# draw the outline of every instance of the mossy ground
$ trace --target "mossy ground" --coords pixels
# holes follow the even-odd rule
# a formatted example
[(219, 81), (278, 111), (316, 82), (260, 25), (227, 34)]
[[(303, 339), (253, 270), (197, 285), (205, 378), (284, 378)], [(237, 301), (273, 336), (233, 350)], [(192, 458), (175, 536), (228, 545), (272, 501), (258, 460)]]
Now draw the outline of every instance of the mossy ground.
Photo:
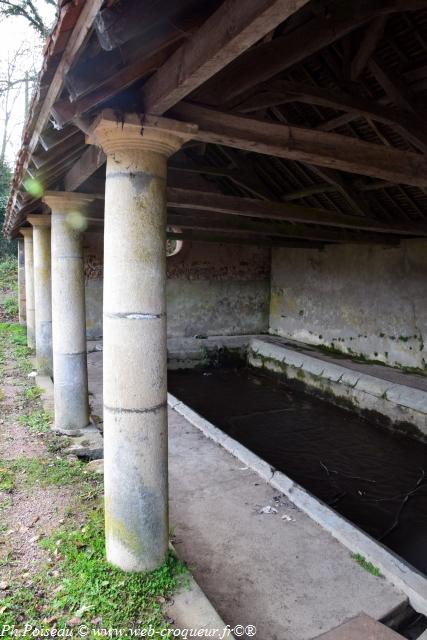
[[(159, 633), (169, 625), (163, 614), (163, 604), (185, 577), (185, 568), (172, 554), (158, 570), (145, 574), (128, 574), (109, 565), (105, 559), (104, 545), (103, 484), (101, 475), (88, 472), (86, 464), (63, 452), (68, 439), (56, 437), (50, 429), (51, 416), (43, 410), (40, 397), (42, 392), (28, 377), (32, 352), (27, 348), (24, 329), (17, 324), (0, 324), (0, 370), (1, 384), (0, 407), (3, 411), (0, 433), (0, 633), (6, 624), (21, 630), (26, 623), (45, 630), (76, 631), (76, 625), (84, 624), (93, 630), (92, 637), (104, 629), (122, 629), (121, 637), (131, 637), (130, 629), (152, 628)], [(13, 630), (3, 631), (2, 638), (14, 638)]]

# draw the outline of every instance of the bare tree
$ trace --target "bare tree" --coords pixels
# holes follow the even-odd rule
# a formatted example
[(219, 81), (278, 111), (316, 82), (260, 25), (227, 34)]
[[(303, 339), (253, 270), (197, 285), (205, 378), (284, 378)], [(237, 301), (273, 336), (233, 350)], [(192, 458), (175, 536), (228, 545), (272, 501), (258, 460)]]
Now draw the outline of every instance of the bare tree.
[[(14, 16), (24, 18), (37, 33), (44, 39), (47, 37), (49, 30), (48, 26), (44, 22), (40, 12), (32, 0), (0, 0), (0, 16), (10, 17)], [(57, 6), (56, 0), (43, 0), (46, 4), (56, 8)]]
[(34, 60), (31, 55), (32, 51), (24, 42), (17, 50), (9, 55), (0, 71), (0, 164), (4, 163), (7, 149), (14, 127), (21, 125), (21, 122), (11, 123), (12, 116), (22, 95), (22, 90), (24, 90), (25, 103), (23, 116), (26, 116), (28, 109), (28, 97), (31, 89), (37, 77), (34, 68)]

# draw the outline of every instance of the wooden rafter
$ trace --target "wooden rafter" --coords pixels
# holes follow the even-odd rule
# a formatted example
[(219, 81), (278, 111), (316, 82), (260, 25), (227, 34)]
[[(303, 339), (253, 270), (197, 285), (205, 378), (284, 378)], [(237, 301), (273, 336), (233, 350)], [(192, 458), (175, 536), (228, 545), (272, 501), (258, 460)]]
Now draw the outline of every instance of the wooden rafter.
[(387, 15), (381, 15), (374, 19), (367, 27), (357, 52), (353, 59), (351, 64), (350, 75), (352, 81), (357, 81), (375, 50), (380, 40), (383, 36), (388, 17)]
[[(245, 113), (259, 109), (261, 105), (265, 107), (289, 102), (289, 98), (293, 96), (295, 101), (349, 112), (352, 116), (346, 123), (352, 119), (362, 117), (396, 127), (400, 132), (418, 148), (427, 153), (427, 138), (426, 127), (417, 125), (409, 114), (377, 103), (361, 97), (305, 84), (279, 80), (268, 84), (263, 91), (263, 87), (259, 87), (254, 95), (235, 107), (234, 111)], [(323, 123), (318, 129), (326, 130)], [(338, 124), (345, 124), (341, 120)]]
[(161, 115), (197, 88), (271, 31), (296, 11), (306, 4), (308, 0), (251, 0), (251, 2), (238, 2), (234, 0), (224, 0), (218, 10), (204, 23), (193, 37), (179, 48), (153, 77), (144, 85), (144, 103), (146, 112)]
[(323, 12), (289, 34), (274, 39), (249, 50), (214, 79), (197, 97), (198, 101), (213, 105), (223, 104), (258, 84), (271, 78), (331, 44), (376, 17), (404, 10), (409, 11), (425, 8), (426, 4), (423, 0), (360, 0), (356, 2), (335, 2), (330, 5), (327, 12)]
[(95, 146), (89, 146), (84, 152), (79, 159), (64, 176), (64, 191), (75, 191), (79, 187), (100, 167), (106, 162), (106, 157), (102, 150)]

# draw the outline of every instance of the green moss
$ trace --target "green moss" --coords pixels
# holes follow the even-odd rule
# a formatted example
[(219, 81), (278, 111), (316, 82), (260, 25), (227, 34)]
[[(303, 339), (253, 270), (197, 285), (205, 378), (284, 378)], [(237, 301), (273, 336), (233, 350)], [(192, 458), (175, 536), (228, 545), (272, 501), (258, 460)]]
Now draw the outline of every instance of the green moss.
[(297, 370), (297, 374), (296, 374), (298, 379), (303, 380), (305, 379), (305, 374), (302, 368), (300, 368)]
[(377, 567), (366, 559), (363, 555), (357, 553), (352, 555), (352, 559), (356, 561), (361, 567), (373, 575), (377, 577), (382, 577), (382, 575), (378, 567)]
[(393, 424), (393, 428), (397, 431), (404, 434), (417, 439), (423, 439), (425, 442), (425, 436), (419, 429), (416, 425), (407, 421), (400, 421)]

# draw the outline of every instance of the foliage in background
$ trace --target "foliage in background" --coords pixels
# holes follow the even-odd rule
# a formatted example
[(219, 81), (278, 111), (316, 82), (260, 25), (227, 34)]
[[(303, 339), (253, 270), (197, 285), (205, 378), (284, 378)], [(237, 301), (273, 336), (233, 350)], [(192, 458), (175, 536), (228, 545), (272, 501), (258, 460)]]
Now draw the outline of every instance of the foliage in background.
[(9, 256), (15, 255), (16, 251), (16, 243), (8, 240), (2, 235), (2, 230), (4, 221), (5, 209), (8, 201), (11, 175), (10, 170), (6, 163), (2, 162), (0, 164), (0, 261)]
[[(29, 24), (43, 39), (47, 37), (49, 31), (48, 27), (45, 23), (39, 10), (35, 5), (40, 3), (40, 0), (0, 0), (0, 16), (9, 17), (15, 16), (24, 18)], [(56, 0), (44, 0), (45, 4), (50, 5), (56, 8), (57, 4)]]
[(15, 255), (7, 257), (2, 262), (0, 258), (0, 292), (17, 291), (17, 260)]

